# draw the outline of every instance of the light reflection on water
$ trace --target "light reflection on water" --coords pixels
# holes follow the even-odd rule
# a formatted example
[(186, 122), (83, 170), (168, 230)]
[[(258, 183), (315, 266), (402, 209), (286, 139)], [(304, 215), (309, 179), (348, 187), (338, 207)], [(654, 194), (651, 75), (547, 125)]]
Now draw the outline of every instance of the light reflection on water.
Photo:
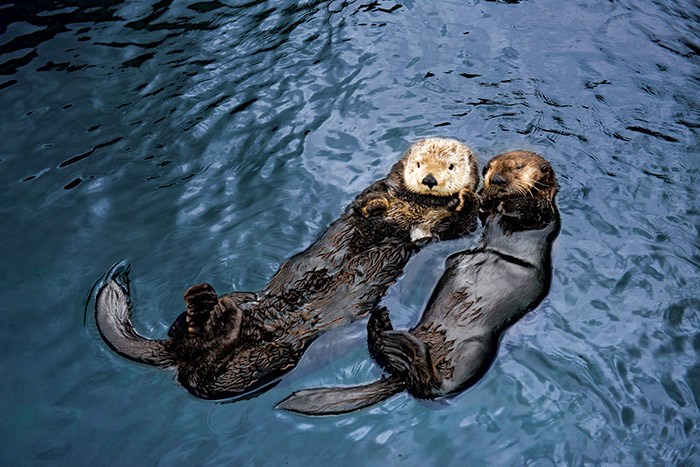
[[(3, 401), (3, 464), (44, 461), (60, 464), (109, 463), (215, 464), (383, 464), (405, 460), (414, 464), (515, 463), (697, 463), (698, 402), (700, 398), (698, 257), (698, 7), (684, 2), (557, 2), (553, 0), (402, 2), (175, 2), (91, 0), (48, 7), (39, 1), (0, 5), (0, 138), (2, 273), (5, 397)], [(308, 245), (361, 189), (384, 174), (412, 140), (429, 135), (452, 135), (474, 147), (483, 163), (499, 152), (521, 147), (539, 152), (553, 163), (562, 185), (558, 200), (564, 226), (554, 249), (554, 275), (550, 294), (540, 306), (507, 333), (493, 369), (478, 385), (452, 400), (428, 404), (402, 394), (368, 410), (343, 417), (311, 419), (273, 411), (273, 404), (300, 387), (368, 382), (380, 375), (364, 347), (363, 322), (315, 342), (299, 367), (275, 388), (251, 400), (219, 404), (192, 399), (167, 373), (121, 360), (104, 345), (91, 322), (83, 326), (82, 302), (89, 287), (117, 258), (132, 261), (136, 326), (148, 335), (161, 336), (182, 308), (181, 293), (191, 284), (206, 280), (220, 291), (260, 289), (283, 260)], [(415, 323), (448, 250), (474, 244), (469, 238), (456, 245), (439, 245), (417, 256), (387, 298), (397, 327)]]

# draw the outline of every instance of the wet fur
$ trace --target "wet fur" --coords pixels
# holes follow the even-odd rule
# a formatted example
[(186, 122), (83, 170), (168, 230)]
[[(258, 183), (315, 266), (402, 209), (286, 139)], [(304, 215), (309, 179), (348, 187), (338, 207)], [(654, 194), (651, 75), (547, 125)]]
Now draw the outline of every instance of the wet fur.
[(501, 335), (507, 328), (540, 303), (548, 291), (551, 275), (551, 246), (559, 231), (559, 217), (553, 201), (558, 187), (552, 167), (535, 153), (518, 151), (498, 156), (488, 163), (482, 195), (484, 227), (482, 242), (478, 248), (448, 257), (446, 270), (433, 292), (419, 323), (411, 330), (393, 330), (386, 307), (375, 307), (368, 322), (368, 345), (371, 355), (392, 376), (364, 387), (344, 388), (336, 395), (332, 388), (303, 390), (295, 393), (280, 403), (278, 407), (303, 414), (320, 415), (344, 413), (368, 406), (405, 389), (415, 397), (429, 399), (456, 394), (473, 385), (486, 373), (496, 356)]
[(96, 302), (96, 318), (101, 335), (112, 348), (123, 356), (139, 362), (176, 369), (179, 382), (194, 395), (206, 399), (220, 399), (247, 394), (265, 387), (295, 366), (310, 343), (322, 333), (367, 315), (401, 273), (408, 260), (418, 248), (411, 233), (417, 223), (429, 227), (426, 238), (441, 239), (456, 238), (474, 230), (479, 202), (473, 193), (478, 183), (478, 172), (472, 171), (467, 184), (458, 188), (451, 196), (434, 196), (414, 192), (404, 184), (404, 157), (392, 169), (389, 175), (366, 189), (345, 211), (309, 248), (286, 261), (262, 291), (255, 293), (235, 292), (220, 298), (208, 284), (200, 284), (189, 289), (185, 295), (187, 309), (171, 326), (167, 339), (158, 341), (145, 338), (133, 330), (127, 283), (114, 273), (99, 291)]

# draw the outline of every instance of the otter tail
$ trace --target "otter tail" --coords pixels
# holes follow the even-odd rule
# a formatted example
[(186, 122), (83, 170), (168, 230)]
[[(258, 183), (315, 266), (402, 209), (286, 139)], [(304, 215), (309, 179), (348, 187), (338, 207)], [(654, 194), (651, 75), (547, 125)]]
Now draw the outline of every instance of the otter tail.
[(275, 406), (289, 411), (308, 415), (333, 415), (342, 414), (365, 408), (382, 401), (404, 390), (404, 383), (396, 376), (392, 376), (366, 385), (350, 387), (319, 388), (296, 391)]
[(106, 343), (116, 352), (126, 358), (142, 363), (164, 367), (172, 365), (174, 361), (164, 345), (164, 341), (150, 340), (140, 335), (135, 331), (131, 322), (132, 313), (127, 286), (119, 283), (116, 279), (126, 280), (126, 271), (122, 270), (123, 265), (119, 262), (107, 274), (107, 281), (100, 289), (97, 295), (95, 313), (98, 330)]

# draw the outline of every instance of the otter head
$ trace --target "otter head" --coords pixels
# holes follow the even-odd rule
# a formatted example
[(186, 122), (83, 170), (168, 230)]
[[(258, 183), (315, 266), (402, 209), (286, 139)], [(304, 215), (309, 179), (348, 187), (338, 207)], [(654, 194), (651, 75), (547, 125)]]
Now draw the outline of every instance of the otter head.
[(495, 156), (484, 168), (484, 184), (482, 192), (482, 200), (493, 201), (522, 196), (545, 197), (550, 201), (552, 201), (558, 189), (557, 179), (551, 166), (547, 161), (535, 153), (527, 151), (514, 151)]
[(475, 191), (479, 181), (479, 176), (473, 153), (467, 146), (454, 139), (442, 138), (429, 138), (414, 143), (404, 156), (403, 183), (409, 191), (417, 194), (441, 196), (451, 196), (466, 188)]

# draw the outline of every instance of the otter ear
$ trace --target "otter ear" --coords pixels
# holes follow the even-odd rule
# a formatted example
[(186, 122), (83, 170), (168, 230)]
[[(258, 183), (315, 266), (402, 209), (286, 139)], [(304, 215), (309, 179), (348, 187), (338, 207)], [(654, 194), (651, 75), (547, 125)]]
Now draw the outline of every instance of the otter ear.
[(483, 166), (482, 172), (482, 176), (485, 176), (489, 168), (489, 165), (488, 165), (484, 167)]
[(543, 173), (547, 173), (551, 171), (551, 167), (550, 164), (545, 162), (539, 166), (540, 171)]

